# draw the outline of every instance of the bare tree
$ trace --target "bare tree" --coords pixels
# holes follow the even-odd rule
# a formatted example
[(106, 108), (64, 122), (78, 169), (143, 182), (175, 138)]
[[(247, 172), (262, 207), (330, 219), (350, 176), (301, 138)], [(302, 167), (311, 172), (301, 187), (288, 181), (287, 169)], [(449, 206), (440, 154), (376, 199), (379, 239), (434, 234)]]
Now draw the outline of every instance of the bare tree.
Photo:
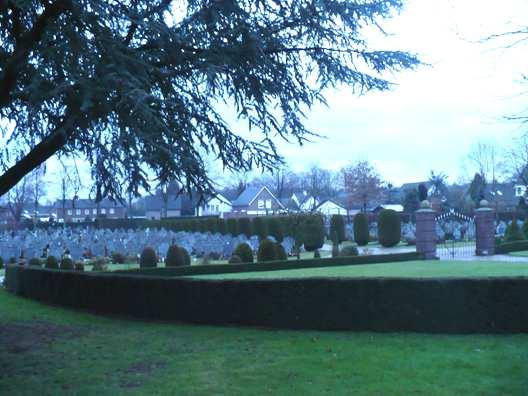
[(25, 177), (13, 188), (8, 192), (7, 197), (7, 205), (11, 214), (12, 219), (16, 222), (20, 221), (22, 214), (24, 210), (24, 206), (30, 202), (32, 193), (29, 177)]
[(336, 190), (333, 181), (333, 175), (331, 171), (326, 169), (323, 169), (317, 166), (312, 166), (308, 172), (304, 173), (301, 177), (301, 188), (305, 191), (313, 198), (309, 210), (313, 211), (318, 203), (327, 198), (331, 198), (335, 196)]
[(44, 164), (35, 169), (30, 175), (31, 182), (32, 186), (32, 199), (34, 207), (34, 220), (37, 221), (38, 219), (38, 210), (41, 198), (46, 194), (46, 185), (47, 183), (45, 179), (46, 169), (46, 165)]
[(347, 193), (347, 205), (349, 209), (359, 204), (364, 212), (367, 210), (367, 206), (371, 201), (379, 199), (382, 197), (383, 189), (381, 178), (372, 165), (367, 161), (359, 161), (345, 168), (342, 171), (345, 190)]
[(490, 142), (479, 141), (472, 147), (468, 156), (469, 161), (473, 165), (475, 172), (482, 176), (486, 182), (491, 186), (492, 190), (495, 190), (498, 182), (499, 172), (502, 166), (500, 159), (502, 157), (500, 152), (496, 145)]

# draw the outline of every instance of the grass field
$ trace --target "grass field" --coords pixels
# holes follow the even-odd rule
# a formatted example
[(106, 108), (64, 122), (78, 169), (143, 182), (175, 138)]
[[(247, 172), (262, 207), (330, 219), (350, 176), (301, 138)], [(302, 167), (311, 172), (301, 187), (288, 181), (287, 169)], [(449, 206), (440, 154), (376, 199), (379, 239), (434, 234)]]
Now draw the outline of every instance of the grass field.
[(238, 395), (322, 395), (457, 395), (526, 395), (528, 388), (528, 335), (512, 335), (492, 336), (482, 335), (460, 336), (297, 331), (283, 331), (143, 322), (96, 316), (49, 306), (17, 297), (0, 290), (0, 393), (7, 395), (122, 395), (208, 395), (215, 394)]
[(519, 251), (517, 252), (513, 252), (509, 253), (509, 255), (517, 257), (528, 257), (528, 251)]
[(416, 261), (346, 266), (341, 266), (287, 270), (254, 272), (192, 276), (204, 279), (244, 279), (267, 278), (295, 278), (318, 277), (414, 277), (421, 278), (444, 277), (469, 277), (528, 276), (528, 263), (522, 263), (490, 261), (466, 261), (439, 260), (435, 261)]

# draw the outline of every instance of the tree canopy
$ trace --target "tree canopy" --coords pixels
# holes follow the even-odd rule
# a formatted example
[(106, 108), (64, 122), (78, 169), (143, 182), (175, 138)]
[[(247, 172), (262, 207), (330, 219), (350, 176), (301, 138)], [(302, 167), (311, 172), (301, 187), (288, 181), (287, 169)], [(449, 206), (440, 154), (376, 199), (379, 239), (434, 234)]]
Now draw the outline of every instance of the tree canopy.
[[(412, 68), (420, 63), (414, 55), (399, 51), (384, 51), (370, 48), (363, 31), (366, 26), (382, 31), (379, 22), (401, 9), (403, 0), (266, 0), (44, 0), (0, 0), (0, 124), (3, 147), (0, 156), (0, 197), (26, 175), (53, 155), (75, 155), (90, 161), (97, 199), (138, 193), (141, 188), (149, 189), (152, 183), (163, 184), (176, 180), (186, 188), (208, 193), (214, 187), (204, 168), (204, 155), (213, 156), (227, 169), (243, 171), (258, 167), (270, 169), (282, 160), (274, 142), (280, 137), (301, 143), (313, 135), (304, 125), (303, 115), (313, 104), (324, 101), (323, 90), (343, 83), (357, 92), (388, 89), (390, 85), (382, 73)], [(246, 121), (251, 133), (248, 138), (225, 121), (224, 108), (233, 109), (239, 119)]]

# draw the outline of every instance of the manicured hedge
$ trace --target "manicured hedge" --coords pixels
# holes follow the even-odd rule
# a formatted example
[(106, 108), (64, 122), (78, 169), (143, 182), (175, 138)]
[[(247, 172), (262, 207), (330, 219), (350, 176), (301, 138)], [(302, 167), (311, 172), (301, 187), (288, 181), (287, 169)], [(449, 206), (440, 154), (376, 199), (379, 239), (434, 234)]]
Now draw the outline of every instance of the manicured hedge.
[(209, 324), (227, 324), (300, 329), (373, 331), (387, 332), (404, 331), (438, 333), (499, 333), (528, 332), (528, 280), (523, 278), (441, 279), (368, 278), (329, 278), (245, 280), (202, 280), (181, 278), (137, 277), (121, 274), (60, 271), (9, 265), (7, 269), (7, 290), (19, 295), (49, 303), (79, 309), (87, 309), (100, 313), (124, 315), (153, 320), (170, 320)]
[[(390, 262), (397, 262), (417, 260), (423, 259), (423, 255), (416, 252), (410, 252), (408, 253), (403, 253), (349, 257), (324, 258), (297, 260), (284, 260), (255, 263), (233, 264), (223, 264), (205, 265), (185, 267), (161, 268), (151, 268), (116, 271), (114, 273), (121, 273), (133, 275), (166, 276), (186, 276), (210, 274), (232, 273), (266, 271), (325, 267), (355, 265), (374, 264)], [(234, 254), (238, 254), (235, 250)]]
[(512, 252), (521, 251), (528, 251), (528, 240), (521, 240), (519, 241), (507, 242), (500, 244), (499, 245), (495, 247), (495, 253), (498, 254), (504, 254)]

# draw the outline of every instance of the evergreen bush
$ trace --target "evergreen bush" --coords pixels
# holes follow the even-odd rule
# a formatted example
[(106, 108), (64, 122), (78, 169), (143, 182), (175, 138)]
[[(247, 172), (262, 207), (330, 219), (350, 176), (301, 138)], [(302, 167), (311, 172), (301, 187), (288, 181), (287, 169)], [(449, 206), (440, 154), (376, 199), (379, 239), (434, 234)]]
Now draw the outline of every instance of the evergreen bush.
[(265, 238), (260, 242), (257, 254), (257, 258), (258, 262), (273, 261), (277, 259), (276, 251), (276, 247), (274, 242), (267, 238)]
[(149, 268), (156, 267), (158, 262), (157, 254), (156, 253), (154, 249), (150, 247), (145, 247), (147, 248), (144, 248), (140, 256), (140, 268)]
[(126, 261), (126, 257), (124, 254), (117, 252), (112, 252), (111, 257), (112, 262), (115, 264), (124, 264)]
[(77, 271), (84, 271), (85, 269), (83, 264), (79, 262), (75, 262), (74, 266), (74, 270)]
[(334, 215), (331, 217), (330, 224), (330, 236), (334, 236), (334, 232), (337, 236), (337, 240), (339, 244), (340, 243), (346, 240), (345, 231), (345, 221), (343, 216), (341, 215)]
[(50, 269), (59, 269), (59, 264), (58, 260), (55, 256), (51, 255), (46, 258), (45, 267), (45, 268)]
[(181, 266), (186, 265), (185, 258), (184, 254), (182, 250), (178, 245), (174, 244), (170, 245), (167, 251), (166, 256), (165, 263), (166, 267), (168, 267)]
[(504, 241), (507, 242), (511, 242), (523, 240), (525, 239), (525, 237), (523, 233), (518, 224), (517, 220), (514, 218), (511, 223), (507, 226), (505, 233)]
[(266, 219), (262, 217), (255, 217), (252, 222), (253, 234), (258, 236), (259, 240), (260, 241), (264, 240), (268, 235), (268, 225)]
[(189, 266), (191, 265), (191, 257), (187, 250), (184, 248), (180, 246), (179, 249), (184, 259), (184, 265)]
[(285, 249), (281, 243), (275, 243), (276, 253), (276, 259), (279, 260), (287, 260), (288, 258), (288, 256), (285, 250)]
[(37, 258), (38, 257), (34, 257), (30, 259), (28, 263), (29, 266), (41, 267), (42, 266), (42, 262), (41, 259)]
[(61, 261), (60, 265), (60, 269), (63, 270), (74, 270), (74, 263), (72, 259), (70, 258), (63, 258)]
[(304, 226), (302, 232), (302, 239), (304, 243), (305, 250), (310, 251), (314, 251), (321, 248), (324, 244), (325, 234), (324, 225), (322, 217), (317, 215), (311, 215), (306, 218), (304, 222)]
[(523, 233), (526, 240), (528, 237), (528, 218), (526, 218), (523, 223), (522, 230)]
[(353, 226), (354, 232), (354, 239), (356, 243), (360, 246), (366, 246), (369, 241), (369, 233), (368, 218), (365, 213), (359, 213), (355, 215), (354, 220)]
[(248, 238), (249, 238), (253, 235), (251, 221), (249, 218), (245, 217), (240, 217), (242, 218), (238, 218), (238, 231), (239, 235), (244, 235)]
[(242, 259), (237, 255), (232, 255), (229, 259), (228, 263), (231, 264), (240, 264), (242, 263)]
[(400, 242), (401, 238), (401, 220), (399, 215), (395, 210), (385, 209), (380, 212), (378, 219), (378, 239), (380, 244), (384, 247), (391, 247), (396, 246)]
[(284, 228), (283, 223), (279, 218), (275, 217), (271, 217), (268, 221), (268, 235), (273, 236), (278, 243), (282, 242), (284, 238)]
[(4, 262), (2, 257), (0, 257), (0, 269), (3, 269), (4, 267)]
[(240, 243), (235, 249), (233, 253), (233, 255), (235, 255), (239, 256), (243, 263), (253, 263), (253, 252), (250, 246), (246, 243)]

